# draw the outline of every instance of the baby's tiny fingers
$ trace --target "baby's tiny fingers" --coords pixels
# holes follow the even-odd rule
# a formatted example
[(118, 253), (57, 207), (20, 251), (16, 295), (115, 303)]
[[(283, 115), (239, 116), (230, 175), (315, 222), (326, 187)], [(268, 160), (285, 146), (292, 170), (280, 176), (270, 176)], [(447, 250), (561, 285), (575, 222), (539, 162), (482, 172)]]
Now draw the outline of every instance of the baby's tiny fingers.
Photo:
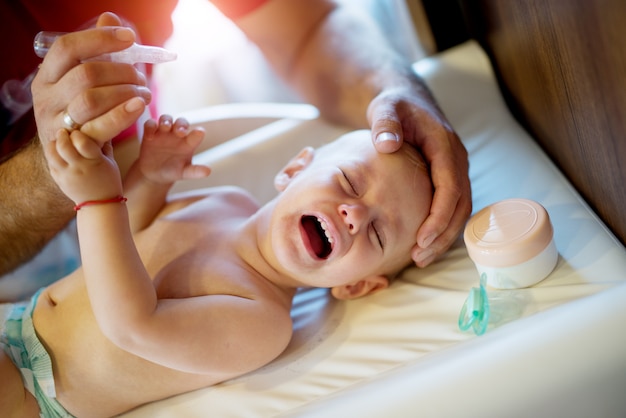
[(158, 129), (163, 132), (167, 132), (170, 131), (173, 125), (173, 118), (169, 115), (165, 114), (160, 116)]
[(144, 143), (153, 140), (158, 129), (158, 122), (152, 119), (148, 119), (144, 124), (143, 140), (142, 142)]
[(81, 159), (80, 155), (75, 148), (70, 137), (70, 135), (66, 130), (62, 129), (57, 132), (56, 139), (53, 144), (56, 144), (56, 150), (60, 158), (67, 163), (71, 163)]
[(211, 171), (210, 167), (202, 165), (192, 165), (186, 166), (183, 170), (183, 179), (198, 179), (207, 177), (210, 175)]
[(98, 158), (102, 155), (102, 151), (98, 144), (92, 139), (81, 132), (77, 130), (70, 132), (70, 138), (74, 146), (74, 147), (81, 156), (87, 159), (94, 159)]
[(177, 118), (174, 124), (174, 130), (177, 136), (181, 137), (181, 138), (185, 136), (189, 133), (189, 122), (184, 118)]
[(198, 146), (203, 140), (205, 135), (205, 130), (201, 127), (195, 127), (189, 132), (188, 133), (187, 138), (187, 142), (190, 146), (194, 148)]
[(59, 154), (57, 150), (57, 142), (64, 140), (69, 141), (68, 132), (64, 129), (60, 129), (57, 133), (53, 141), (48, 141), (47, 143), (43, 144), (46, 158), (51, 169), (52, 168), (57, 168), (65, 167), (67, 163)]

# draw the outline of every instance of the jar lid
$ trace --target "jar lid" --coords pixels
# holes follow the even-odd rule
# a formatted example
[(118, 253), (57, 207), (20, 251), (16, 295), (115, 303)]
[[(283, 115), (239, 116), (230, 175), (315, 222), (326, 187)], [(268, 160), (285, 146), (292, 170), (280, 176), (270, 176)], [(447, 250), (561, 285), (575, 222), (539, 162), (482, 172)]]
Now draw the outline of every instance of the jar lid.
[(493, 204), (476, 213), (469, 221), (464, 232), (464, 240), (470, 257), (475, 263), (492, 267), (509, 267), (525, 262), (540, 254), (552, 241), (553, 235), (553, 229), (547, 212), (544, 207), (535, 201), (524, 199), (508, 199)]

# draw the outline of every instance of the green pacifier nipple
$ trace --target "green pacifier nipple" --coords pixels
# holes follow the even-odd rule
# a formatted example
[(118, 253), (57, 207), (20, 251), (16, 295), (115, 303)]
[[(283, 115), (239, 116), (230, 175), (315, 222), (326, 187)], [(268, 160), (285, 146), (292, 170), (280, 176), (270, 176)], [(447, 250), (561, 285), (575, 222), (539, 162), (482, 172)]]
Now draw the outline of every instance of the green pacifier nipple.
[(486, 274), (484, 272), (480, 278), (480, 283), (478, 288), (474, 287), (471, 290), (461, 310), (458, 322), (458, 326), (463, 331), (468, 331), (471, 327), (476, 335), (481, 335), (486, 331), (490, 312), (486, 289), (485, 288), (487, 280)]

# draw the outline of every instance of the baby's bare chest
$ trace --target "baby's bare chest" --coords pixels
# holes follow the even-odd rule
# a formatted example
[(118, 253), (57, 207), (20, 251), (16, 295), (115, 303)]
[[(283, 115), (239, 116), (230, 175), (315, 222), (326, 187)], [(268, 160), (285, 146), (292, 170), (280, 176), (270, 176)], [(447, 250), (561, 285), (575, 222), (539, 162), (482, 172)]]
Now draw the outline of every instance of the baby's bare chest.
[(185, 297), (201, 294), (225, 292), (232, 283), (233, 278), (242, 275), (240, 258), (235, 249), (242, 225), (249, 215), (249, 210), (222, 200), (197, 202), (167, 215), (156, 219), (147, 229), (136, 235), (135, 239), (138, 250), (145, 266), (154, 281), (155, 286), (161, 297)]

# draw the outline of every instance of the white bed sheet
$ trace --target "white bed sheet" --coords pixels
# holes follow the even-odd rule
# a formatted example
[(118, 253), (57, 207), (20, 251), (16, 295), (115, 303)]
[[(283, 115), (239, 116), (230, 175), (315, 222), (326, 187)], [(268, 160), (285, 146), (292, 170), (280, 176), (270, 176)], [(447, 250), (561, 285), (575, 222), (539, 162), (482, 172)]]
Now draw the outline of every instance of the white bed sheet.
[[(533, 288), (505, 291), (488, 290), (496, 311), (505, 307), (507, 313), (480, 338), (457, 329), (458, 314), (470, 288), (478, 284), (478, 276), (460, 240), (442, 260), (424, 269), (410, 268), (390, 289), (360, 300), (336, 303), (322, 290), (301, 291), (294, 303), (295, 337), (283, 356), (260, 370), (222, 384), (148, 405), (124, 415), (128, 418), (153, 417), (206, 417), (333, 416), (386, 417), (417, 416), (441, 417), (590, 416), (626, 416), (626, 333), (622, 332), (626, 314), (626, 250), (610, 233), (540, 149), (510, 115), (500, 95), (486, 56), (473, 41), (418, 63), (414, 67), (424, 77), (469, 150), (474, 211), (504, 198), (521, 197), (536, 200), (546, 207), (554, 224), (556, 245), (560, 255), (555, 272)], [(269, 179), (301, 146), (321, 144), (346, 131), (309, 116), (278, 121), (197, 157), (212, 164), (215, 173), (203, 185), (234, 183), (251, 189), (262, 202), (274, 195)], [(178, 191), (197, 187), (197, 183), (180, 184)]]

